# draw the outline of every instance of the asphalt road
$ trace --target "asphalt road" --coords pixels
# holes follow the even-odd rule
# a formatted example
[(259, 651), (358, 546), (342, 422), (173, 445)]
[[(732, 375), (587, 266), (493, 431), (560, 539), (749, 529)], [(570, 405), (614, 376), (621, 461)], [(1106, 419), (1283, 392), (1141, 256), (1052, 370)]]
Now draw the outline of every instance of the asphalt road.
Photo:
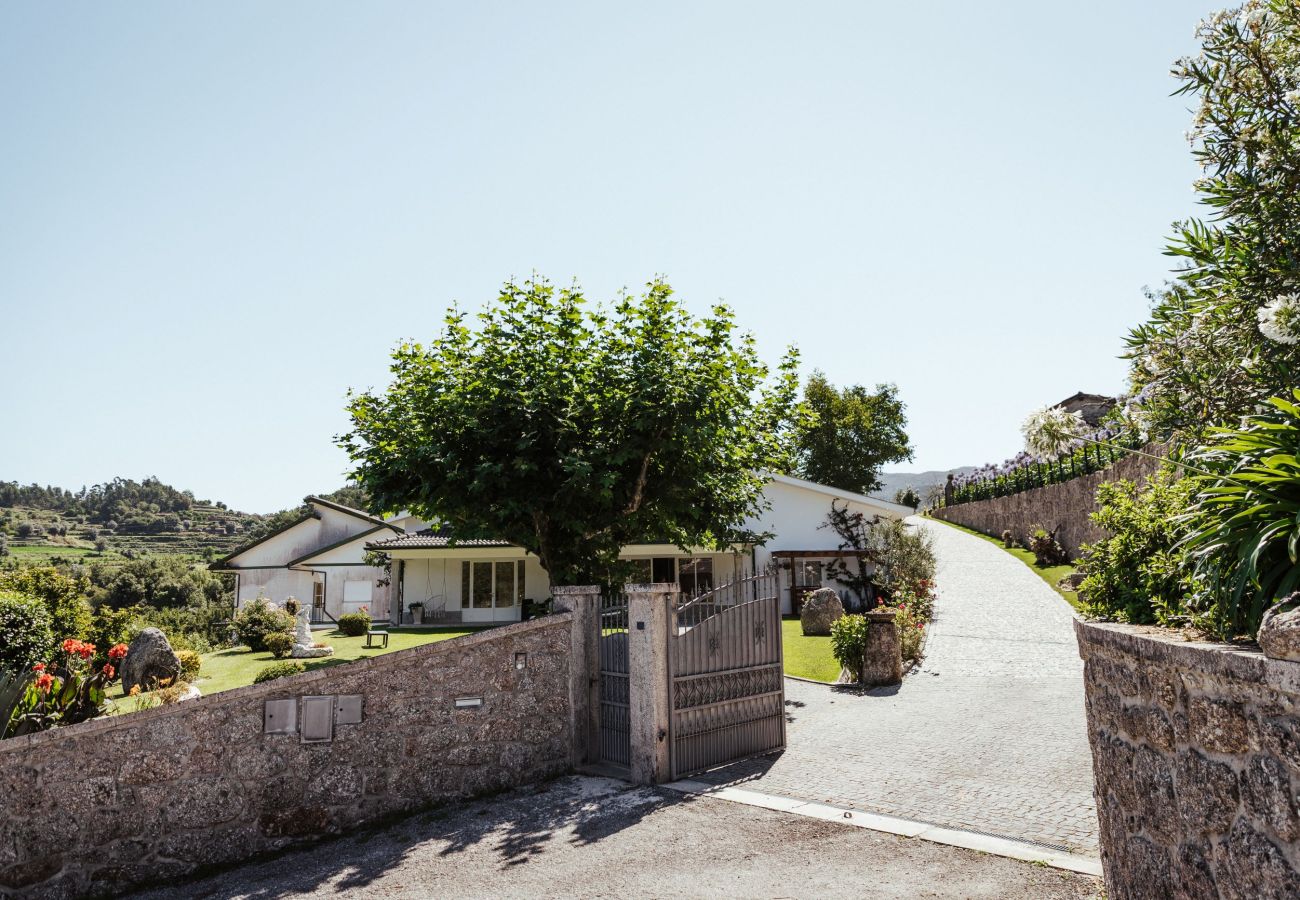
[(203, 879), (158, 889), (142, 896), (202, 898), (356, 897), (587, 897), (1034, 898), (1099, 898), (1101, 885), (1095, 879), (1004, 858), (703, 797), (692, 798), (606, 779), (574, 776), (486, 800), (470, 802), (414, 816), (383, 829), (350, 835)]

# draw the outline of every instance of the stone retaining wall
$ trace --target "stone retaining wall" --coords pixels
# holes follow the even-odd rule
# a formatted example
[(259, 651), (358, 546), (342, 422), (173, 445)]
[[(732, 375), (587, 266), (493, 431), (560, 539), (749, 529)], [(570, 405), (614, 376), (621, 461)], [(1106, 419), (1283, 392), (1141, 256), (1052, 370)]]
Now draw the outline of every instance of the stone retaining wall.
[[(1057, 539), (1071, 558), (1078, 557), (1081, 544), (1098, 541), (1107, 534), (1091, 521), (1090, 515), (1097, 510), (1095, 497), (1098, 486), (1103, 482), (1123, 479), (1141, 481), (1153, 474), (1162, 464), (1146, 455), (1129, 454), (1104, 470), (1063, 482), (1029, 490), (1009, 496), (965, 503), (933, 510), (933, 517), (961, 525), (998, 538), (1004, 530), (1010, 529), (1018, 542), (1024, 545), (1035, 526), (1057, 531)], [(1164, 447), (1149, 445), (1142, 451), (1159, 455)]]
[(1261, 898), (1300, 897), (1300, 814), (1296, 806), (1300, 785), (1300, 663), (1266, 659), (1258, 652), (1229, 645), (1192, 643), (1159, 629), (1075, 622), (1076, 635), (1085, 666), (1087, 709), (1106, 884), (1111, 898)]
[[(217, 694), (201, 699), (0, 742), (0, 893), (39, 896), (101, 895), (234, 862), (434, 804), (548, 778), (570, 769), (573, 752), (569, 710), (569, 652), (572, 615), (562, 614)], [(316, 695), (364, 695), (361, 724), (337, 724), (329, 743), (303, 743), (298, 734), (264, 734), (264, 701)], [(456, 698), (482, 698), (479, 708), (456, 708)]]

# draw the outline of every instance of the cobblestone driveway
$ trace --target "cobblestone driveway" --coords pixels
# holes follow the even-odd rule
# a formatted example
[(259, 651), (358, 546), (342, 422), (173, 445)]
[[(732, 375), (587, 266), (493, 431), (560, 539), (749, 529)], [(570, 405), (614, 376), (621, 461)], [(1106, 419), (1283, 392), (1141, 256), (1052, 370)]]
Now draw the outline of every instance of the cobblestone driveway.
[(852, 807), (1051, 845), (1094, 856), (1098, 853), (1096, 812), (1092, 795), (1091, 760), (1086, 737), (1082, 673), (1068, 604), (1022, 563), (986, 541), (938, 523), (914, 519), (935, 537), (939, 596), (922, 671), (907, 677), (900, 688), (857, 693), (786, 679), (788, 751), (778, 757), (749, 761), (694, 779), (720, 784), (741, 783), (761, 792)]

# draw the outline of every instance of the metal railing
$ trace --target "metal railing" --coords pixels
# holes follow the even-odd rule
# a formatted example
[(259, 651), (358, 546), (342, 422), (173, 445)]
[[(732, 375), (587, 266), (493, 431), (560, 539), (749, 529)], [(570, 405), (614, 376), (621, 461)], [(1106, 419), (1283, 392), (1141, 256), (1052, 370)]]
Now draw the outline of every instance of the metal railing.
[(679, 602), (675, 610), (677, 629), (690, 628), (723, 611), (739, 604), (761, 599), (775, 599), (778, 595), (778, 582), (776, 573), (766, 573), (760, 575), (748, 576), (718, 586), (693, 598)]

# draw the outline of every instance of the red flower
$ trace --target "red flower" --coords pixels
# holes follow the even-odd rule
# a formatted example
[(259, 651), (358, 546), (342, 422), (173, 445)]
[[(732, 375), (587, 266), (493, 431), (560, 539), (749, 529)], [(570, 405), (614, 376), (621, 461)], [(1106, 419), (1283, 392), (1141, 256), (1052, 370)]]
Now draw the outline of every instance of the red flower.
[(71, 655), (77, 653), (82, 644), (82, 642), (74, 638), (67, 638), (62, 644), (62, 649), (64, 653)]
[(37, 673), (44, 672), (46, 668), (46, 663), (37, 663), (33, 665), (32, 670)]
[(107, 655), (110, 660), (119, 661), (127, 655), (128, 649), (127, 645), (122, 643), (118, 643), (109, 650)]
[(111, 680), (115, 677), (116, 671), (114, 667), (110, 664), (105, 664), (102, 670), (107, 680)]
[(43, 694), (48, 693), (54, 682), (54, 677), (46, 673), (42, 673), (37, 677), (35, 684), (38, 690)]
[(83, 642), (78, 649), (77, 653), (84, 659), (89, 659), (94, 656), (97, 647), (93, 644)]

